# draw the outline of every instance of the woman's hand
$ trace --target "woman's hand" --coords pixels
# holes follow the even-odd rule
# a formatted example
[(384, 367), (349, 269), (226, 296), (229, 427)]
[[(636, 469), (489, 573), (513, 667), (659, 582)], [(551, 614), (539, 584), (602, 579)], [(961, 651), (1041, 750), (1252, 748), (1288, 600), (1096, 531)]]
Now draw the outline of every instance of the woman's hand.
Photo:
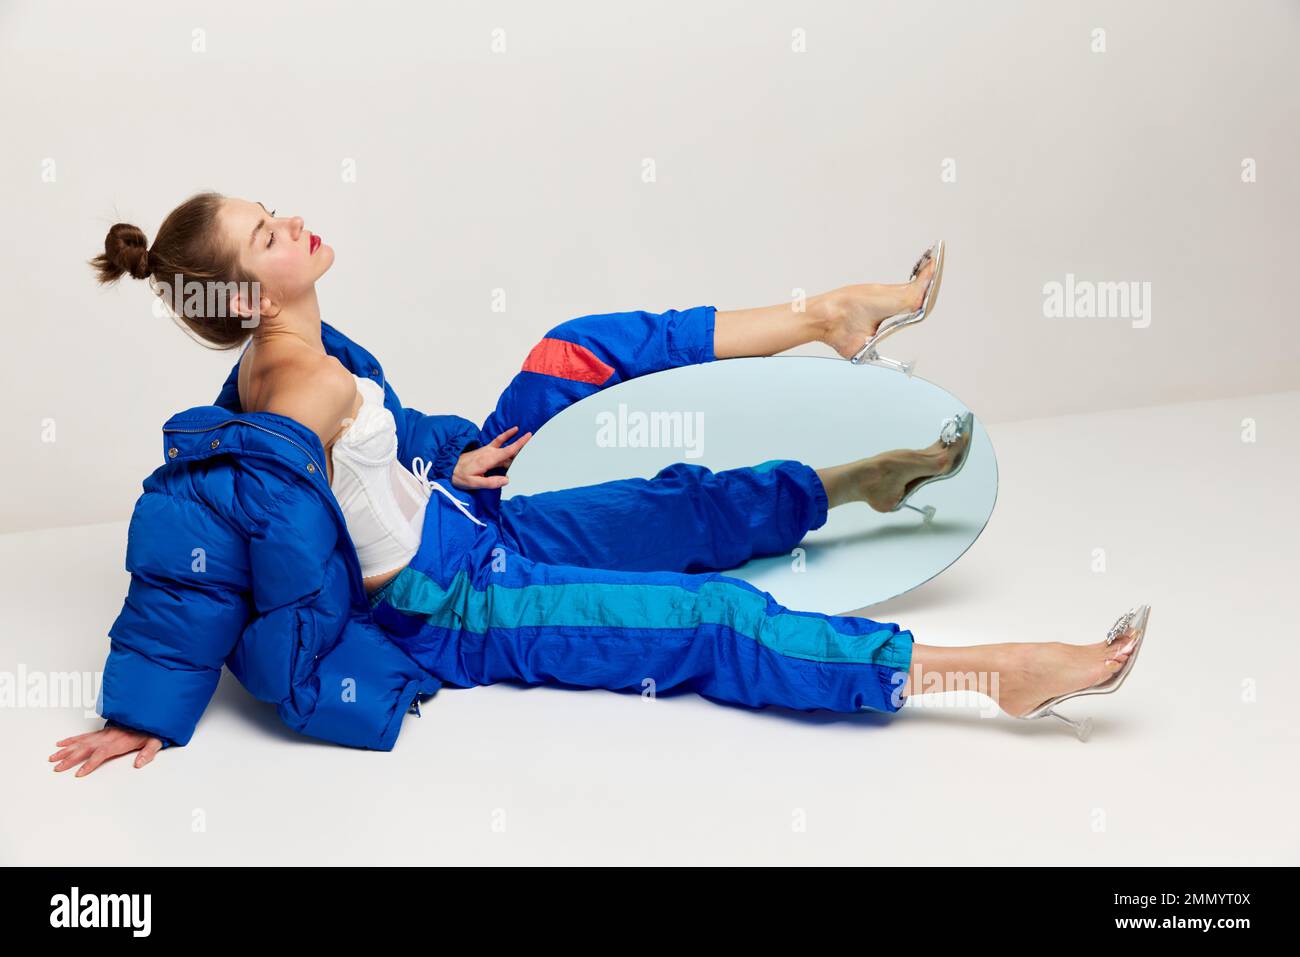
[(509, 445), (502, 444), (519, 429), (516, 425), (498, 436), (488, 445), (462, 454), (455, 466), (451, 480), (455, 487), (463, 489), (481, 489), (501, 488), (509, 482), (506, 476), (487, 476), (486, 472), (499, 467), (508, 467), (518, 453), (530, 439), (533, 433), (527, 433)]
[(108, 727), (103, 729), (67, 738), (55, 743), (62, 749), (49, 757), (50, 762), (59, 761), (53, 770), (60, 772), (84, 761), (84, 765), (75, 773), (77, 777), (89, 774), (105, 761), (120, 755), (139, 750), (134, 766), (138, 769), (151, 762), (162, 746), (162, 740), (146, 733), (115, 727)]

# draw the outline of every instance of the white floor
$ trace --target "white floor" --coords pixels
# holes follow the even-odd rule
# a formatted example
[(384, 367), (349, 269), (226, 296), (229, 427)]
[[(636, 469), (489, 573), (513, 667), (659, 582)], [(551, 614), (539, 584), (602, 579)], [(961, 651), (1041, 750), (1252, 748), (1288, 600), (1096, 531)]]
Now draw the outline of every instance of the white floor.
[[(496, 687), (441, 693), (407, 722), (395, 751), (385, 754), (335, 747), (293, 735), (227, 675), (189, 747), (165, 753), (142, 771), (121, 759), (82, 779), (49, 770), (55, 739), (102, 724), (77, 706), (0, 708), (4, 800), (0, 822), (0, 864), (288, 863), (590, 863), (1107, 864), (1300, 864), (1297, 782), (1300, 724), (1291, 697), (1300, 654), (1293, 617), (1300, 519), (1294, 496), (1300, 453), (1300, 392), (991, 426), (1002, 478), (997, 508), (981, 540), (954, 566), (927, 585), (869, 612), (874, 618), (904, 622), (922, 642), (940, 644), (1039, 639), (1096, 641), (1122, 609), (1144, 600), (1154, 607), (1142, 659), (1118, 695), (1079, 699), (1062, 710), (1096, 718), (1094, 738), (1082, 745), (1063, 724), (981, 716), (980, 698), (954, 706), (948, 697), (916, 699), (894, 718), (741, 711), (687, 696), (653, 701), (601, 692)], [(124, 523), (0, 537), (3, 602), (0, 672), (99, 670), (126, 586)], [(1241, 439), (1246, 418), (1256, 421), (1257, 441)]]

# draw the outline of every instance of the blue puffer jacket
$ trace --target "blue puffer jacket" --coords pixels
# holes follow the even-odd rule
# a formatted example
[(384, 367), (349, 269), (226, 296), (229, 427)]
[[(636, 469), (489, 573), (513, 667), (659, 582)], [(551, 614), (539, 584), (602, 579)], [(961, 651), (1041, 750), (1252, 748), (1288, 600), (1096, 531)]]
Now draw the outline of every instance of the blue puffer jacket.
[[(125, 566), (132, 576), (124, 605), (109, 631), (111, 648), (104, 671), (98, 712), (111, 724), (147, 731), (173, 747), (187, 744), (217, 685), (224, 663), (254, 697), (274, 704), (284, 723), (304, 734), (352, 746), (391, 751), (406, 713), (419, 694), (431, 694), (441, 686), (373, 622), (356, 553), (326, 473), (323, 444), (314, 432), (291, 418), (268, 412), (242, 413), (237, 389), (237, 362), (213, 405), (190, 408), (171, 417), (163, 426), (164, 464), (146, 478), (129, 525)], [(434, 461), (432, 476), (448, 477), (462, 451), (478, 445), (479, 428), (455, 415), (429, 415), (402, 406), (373, 356), (330, 325), (321, 323), (323, 347), (353, 373), (379, 383), (398, 426), (398, 458), (409, 469), (415, 456)]]

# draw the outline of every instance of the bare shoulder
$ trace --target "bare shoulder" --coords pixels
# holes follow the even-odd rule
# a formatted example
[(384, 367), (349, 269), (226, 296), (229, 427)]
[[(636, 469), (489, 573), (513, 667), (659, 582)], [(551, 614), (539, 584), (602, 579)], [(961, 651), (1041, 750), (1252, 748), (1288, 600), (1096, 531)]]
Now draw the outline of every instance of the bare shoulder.
[(356, 410), (358, 395), (355, 377), (334, 356), (305, 353), (283, 357), (277, 364), (274, 375), (274, 386), (267, 398), (266, 411), (289, 417), (312, 429), (320, 438), (323, 447), (328, 448)]

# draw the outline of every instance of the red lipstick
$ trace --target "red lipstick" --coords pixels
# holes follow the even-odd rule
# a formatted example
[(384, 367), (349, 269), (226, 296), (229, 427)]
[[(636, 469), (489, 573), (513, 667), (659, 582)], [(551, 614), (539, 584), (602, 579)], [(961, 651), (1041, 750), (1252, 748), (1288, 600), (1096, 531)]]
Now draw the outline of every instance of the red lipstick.
[(313, 254), (317, 251), (321, 244), (321, 240), (317, 234), (311, 233), (309, 241), (309, 254)]

